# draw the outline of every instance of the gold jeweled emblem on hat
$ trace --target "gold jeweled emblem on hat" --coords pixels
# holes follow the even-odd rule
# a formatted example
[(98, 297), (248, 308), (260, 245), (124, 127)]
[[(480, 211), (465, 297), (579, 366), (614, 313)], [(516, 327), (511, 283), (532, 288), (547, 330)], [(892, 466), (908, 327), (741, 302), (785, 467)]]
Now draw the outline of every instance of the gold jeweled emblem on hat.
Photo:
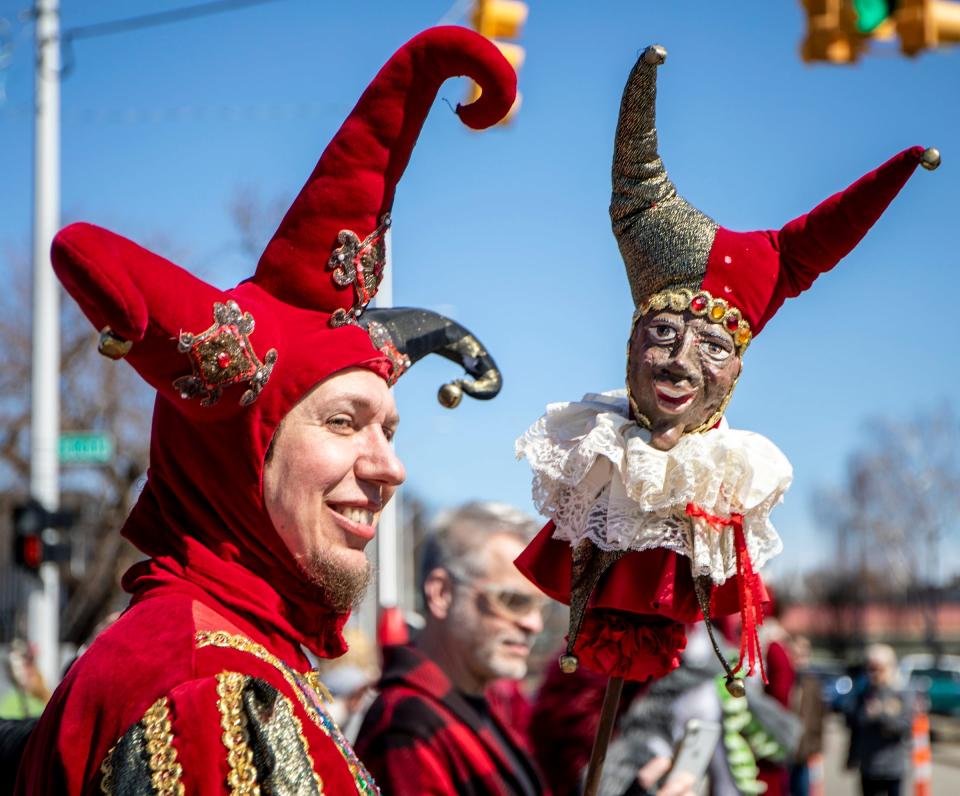
[(355, 302), (349, 310), (339, 308), (332, 315), (329, 322), (332, 327), (354, 324), (376, 294), (379, 287), (386, 262), (385, 235), (391, 223), (390, 214), (385, 214), (377, 228), (362, 241), (352, 230), (341, 230), (338, 235), (339, 246), (334, 250), (328, 261), (327, 268), (333, 271), (332, 278), (337, 285), (343, 287), (353, 284), (355, 291)]
[(386, 326), (376, 321), (371, 320), (367, 325), (367, 330), (373, 344), (376, 348), (390, 360), (393, 366), (393, 370), (387, 386), (394, 386), (397, 381), (412, 365), (410, 357), (400, 351)]
[(202, 406), (211, 406), (220, 399), (224, 387), (244, 382), (250, 385), (241, 397), (240, 404), (246, 407), (255, 401), (266, 384), (278, 356), (276, 349), (269, 349), (261, 363), (248, 339), (254, 328), (254, 319), (249, 312), (243, 313), (236, 302), (231, 300), (226, 303), (215, 302), (213, 309), (215, 324), (200, 334), (181, 332), (178, 342), (178, 349), (190, 358), (194, 374), (176, 379), (173, 384), (184, 400), (200, 395)]

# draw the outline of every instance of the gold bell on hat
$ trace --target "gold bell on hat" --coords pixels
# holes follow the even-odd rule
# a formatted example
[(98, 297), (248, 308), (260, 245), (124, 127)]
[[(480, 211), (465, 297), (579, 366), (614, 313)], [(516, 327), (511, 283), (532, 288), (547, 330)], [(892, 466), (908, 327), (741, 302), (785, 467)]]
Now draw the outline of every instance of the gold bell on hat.
[(100, 330), (98, 344), (98, 352), (103, 355), (111, 359), (118, 360), (126, 356), (132, 347), (132, 341), (125, 340), (114, 333), (109, 325)]
[(457, 382), (453, 382), (442, 385), (438, 392), (438, 401), (443, 407), (451, 409), (457, 407), (461, 402), (463, 393), (462, 389)]

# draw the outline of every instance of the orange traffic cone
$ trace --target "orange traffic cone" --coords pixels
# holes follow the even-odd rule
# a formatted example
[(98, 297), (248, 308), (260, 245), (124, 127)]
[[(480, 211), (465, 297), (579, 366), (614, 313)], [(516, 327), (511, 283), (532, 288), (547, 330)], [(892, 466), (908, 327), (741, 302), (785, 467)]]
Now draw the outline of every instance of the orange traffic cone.
[(930, 745), (929, 722), (929, 717), (923, 704), (918, 702), (913, 721), (912, 730), (913, 770), (914, 796), (931, 796), (932, 790), (932, 758)]
[(808, 796), (825, 796), (824, 767), (824, 759), (822, 753), (814, 753), (809, 757), (807, 762), (809, 775), (809, 779)]

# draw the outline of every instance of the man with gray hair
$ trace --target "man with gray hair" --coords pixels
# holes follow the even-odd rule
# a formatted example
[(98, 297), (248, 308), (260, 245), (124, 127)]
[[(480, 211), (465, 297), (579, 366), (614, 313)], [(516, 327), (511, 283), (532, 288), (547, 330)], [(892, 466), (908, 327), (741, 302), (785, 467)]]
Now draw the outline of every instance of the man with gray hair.
[(533, 639), (543, 629), (542, 612), (546, 600), (512, 563), (537, 530), (536, 521), (504, 503), (474, 502), (443, 514), (426, 543), (422, 558), (421, 583), (427, 623), (412, 646), (388, 647), (384, 652), (384, 672), (379, 685), (381, 693), (367, 714), (356, 744), (357, 752), (384, 792), (395, 796), (431, 794), (530, 796), (543, 793), (542, 781), (517, 734), (490, 707), (483, 692), (495, 679), (523, 679)]

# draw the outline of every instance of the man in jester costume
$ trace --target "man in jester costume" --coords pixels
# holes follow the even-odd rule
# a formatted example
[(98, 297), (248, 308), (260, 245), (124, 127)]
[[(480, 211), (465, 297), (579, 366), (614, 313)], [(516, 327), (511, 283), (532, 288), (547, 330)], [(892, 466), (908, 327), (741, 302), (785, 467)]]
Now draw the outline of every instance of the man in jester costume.
[(324, 708), (324, 691), (303, 650), (331, 658), (346, 651), (341, 629), (370, 574), (363, 549), (376, 532), (377, 518), (405, 474), (390, 444), (399, 419), (389, 386), (415, 360), (434, 351), (463, 365), (469, 374), (441, 390), (450, 405), (464, 392), (487, 399), (500, 389), (500, 373), (477, 339), (450, 320), (422, 310), (366, 310), (383, 275), (386, 231), (396, 188), (436, 93), (446, 77), (469, 75), (482, 87), (481, 97), (456, 111), (463, 123), (478, 130), (500, 121), (515, 100), (516, 74), (494, 45), (470, 30), (448, 27), (425, 31), (402, 47), (376, 76), (330, 144), (267, 246), (252, 277), (231, 290), (219, 290), (115, 233), (84, 223), (65, 228), (53, 243), (53, 267), (100, 334), (101, 353), (126, 360), (157, 390), (147, 484), (122, 531), (147, 557), (124, 575), (132, 605), (71, 668), (30, 739), (17, 781), (19, 794), (375, 793), (376, 786)]
[(676, 668), (685, 645), (684, 624), (739, 612), (742, 627), (739, 663), (727, 670), (730, 691), (742, 694), (743, 683), (734, 675), (764, 670), (758, 636), (766, 594), (758, 569), (783, 547), (768, 517), (792, 481), (791, 465), (773, 443), (757, 434), (730, 428), (723, 416), (741, 372), (745, 350), (787, 298), (797, 297), (854, 248), (920, 164), (931, 170), (939, 164), (939, 152), (919, 147), (907, 149), (807, 213), (776, 230), (737, 232), (724, 228), (679, 196), (658, 154), (655, 120), (656, 73), (667, 57), (664, 48), (652, 45), (641, 54), (627, 81), (620, 110), (613, 157), (611, 216), (636, 307), (627, 349), (626, 390), (587, 395), (581, 402), (554, 404), (516, 443), (517, 454), (527, 459), (534, 472), (534, 500), (549, 522), (516, 562), (522, 571), (547, 594), (572, 606), (567, 649), (560, 662), (566, 672), (582, 665), (615, 679), (655, 679)]

